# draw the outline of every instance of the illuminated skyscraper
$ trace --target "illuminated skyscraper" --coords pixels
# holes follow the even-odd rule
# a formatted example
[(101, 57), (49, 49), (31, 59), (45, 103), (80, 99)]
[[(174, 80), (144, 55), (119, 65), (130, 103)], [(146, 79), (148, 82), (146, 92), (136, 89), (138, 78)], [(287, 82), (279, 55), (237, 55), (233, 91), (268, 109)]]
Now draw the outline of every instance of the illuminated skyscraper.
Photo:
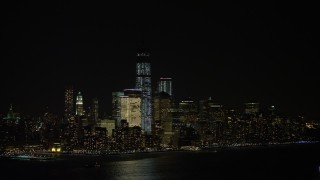
[(123, 120), (127, 120), (129, 127), (132, 127), (137, 126), (141, 127), (142, 122), (141, 121), (141, 91), (138, 89), (125, 89), (124, 92), (124, 96), (120, 96), (120, 101), (121, 107), (120, 111), (122, 121)]
[(72, 103), (74, 103), (73, 98), (73, 89), (72, 87), (68, 87), (65, 92), (65, 118), (67, 119), (72, 115), (73, 111), (74, 104)]
[(83, 99), (81, 93), (82, 92), (78, 92), (76, 99), (76, 115), (80, 116), (84, 115), (83, 108)]
[(143, 131), (148, 134), (151, 134), (152, 128), (151, 130), (152, 112), (152, 100), (151, 73), (151, 68), (150, 57), (149, 53), (144, 50), (140, 50), (137, 54), (136, 73), (136, 89), (140, 89), (141, 91), (141, 108), (142, 126), (141, 126)]
[(172, 96), (172, 78), (160, 78), (159, 82), (158, 83), (158, 93), (164, 92), (170, 94), (168, 95)]

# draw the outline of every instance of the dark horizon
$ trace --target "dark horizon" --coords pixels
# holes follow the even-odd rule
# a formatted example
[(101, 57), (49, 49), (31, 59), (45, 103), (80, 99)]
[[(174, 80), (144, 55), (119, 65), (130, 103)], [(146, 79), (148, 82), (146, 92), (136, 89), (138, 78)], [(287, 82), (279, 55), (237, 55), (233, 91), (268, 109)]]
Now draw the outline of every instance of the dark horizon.
[(319, 89), (317, 83), (320, 82), (318, 49), (319, 29), (316, 24), (318, 15), (315, 5), (304, 2), (287, 4), (282, 4), (269, 2), (265, 4), (261, 2), (249, 3), (230, 2), (226, 3), (210, 3), (206, 1), (202, 2), (167, 3), (161, 2), (138, 2), (125, 4), (115, 3), (64, 3), (34, 2), (8, 3), (3, 6), (4, 25), (1, 36), (3, 49), (0, 74), (2, 86), (0, 114), (6, 115), (11, 102), (17, 112), (29, 114), (41, 113), (47, 105), (52, 112), (62, 114), (64, 107), (64, 90), (70, 84), (83, 94), (85, 107), (90, 106), (92, 97), (98, 97), (100, 106), (100, 112), (111, 112), (111, 93), (135, 86), (135, 63), (137, 50), (143, 42), (150, 52), (152, 64), (152, 82), (155, 87), (159, 77), (173, 77), (173, 91), (176, 98), (181, 99), (189, 96), (198, 99), (203, 99), (210, 96), (219, 103), (229, 108), (240, 108), (244, 102), (259, 102), (262, 106), (275, 105), (281, 114), (292, 115), (303, 114), (310, 118), (320, 118), (318, 111)]

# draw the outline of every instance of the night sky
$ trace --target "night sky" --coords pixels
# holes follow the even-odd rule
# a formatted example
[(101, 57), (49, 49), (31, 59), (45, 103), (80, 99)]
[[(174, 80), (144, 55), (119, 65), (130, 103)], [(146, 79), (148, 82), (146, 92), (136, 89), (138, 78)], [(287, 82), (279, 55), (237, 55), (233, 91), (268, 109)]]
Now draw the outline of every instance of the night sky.
[(64, 103), (64, 91), (67, 85), (72, 85), (83, 93), (85, 106), (89, 106), (93, 97), (98, 97), (102, 112), (111, 113), (111, 92), (135, 87), (135, 59), (136, 51), (142, 43), (150, 50), (152, 61), (153, 86), (161, 76), (172, 77), (175, 97), (179, 99), (189, 96), (203, 99), (209, 96), (226, 107), (239, 108), (245, 102), (253, 101), (259, 102), (264, 106), (275, 105), (281, 113), (291, 115), (303, 114), (311, 118), (320, 118), (319, 107), (320, 80), (319, 67), (319, 10), (315, 4), (309, 4), (303, 1), (278, 4), (270, 2), (254, 2), (246, 3), (240, 2), (210, 3), (206, 1), (198, 2), (170, 3), (161, 1), (141, 2), (98, 3), (89, 1), (79, 1), (64, 3), (41, 1), (43, 2), (14, 2), (1, 5), (2, 19), (1, 38), (2, 52), (0, 76), (1, 83), (0, 104), (0, 114), (6, 114), (11, 102), (18, 112), (29, 114), (42, 113), (47, 106), (51, 112), (62, 114)]

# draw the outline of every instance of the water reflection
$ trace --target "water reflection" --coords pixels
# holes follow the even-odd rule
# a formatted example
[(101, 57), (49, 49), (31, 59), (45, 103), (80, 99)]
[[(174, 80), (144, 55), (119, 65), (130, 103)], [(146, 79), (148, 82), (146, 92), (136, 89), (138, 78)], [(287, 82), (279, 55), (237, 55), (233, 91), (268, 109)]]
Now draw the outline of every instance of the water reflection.
[(150, 159), (137, 160), (121, 161), (117, 161), (109, 163), (108, 164), (106, 169), (107, 173), (107, 177), (113, 177), (117, 179), (155, 179), (156, 177), (154, 176), (155, 172), (155, 160), (152, 158), (148, 158)]

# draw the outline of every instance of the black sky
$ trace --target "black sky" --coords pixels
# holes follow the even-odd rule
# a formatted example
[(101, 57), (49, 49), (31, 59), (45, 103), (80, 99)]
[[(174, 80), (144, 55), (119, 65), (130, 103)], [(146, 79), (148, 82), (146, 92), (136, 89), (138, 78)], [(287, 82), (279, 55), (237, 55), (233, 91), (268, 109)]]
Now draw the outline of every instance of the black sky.
[(135, 77), (135, 54), (142, 41), (150, 51), (152, 58), (153, 84), (161, 76), (169, 76), (174, 78), (174, 93), (178, 99), (188, 96), (203, 98), (210, 96), (227, 107), (240, 107), (243, 102), (256, 101), (264, 105), (276, 105), (280, 112), (294, 115), (302, 113), (312, 118), (320, 118), (318, 101), (320, 89), (318, 85), (320, 81), (319, 68), (319, 35), (318, 20), (319, 14), (315, 4), (304, 2), (279, 3), (275, 2), (239, 2), (209, 3), (209, 1), (176, 3), (159, 1), (147, 2), (131, 2), (105, 3), (75, 1), (62, 3), (46, 2), (13, 2), (2, 5), (2, 28), (1, 41), (2, 47), (1, 60), (1, 115), (6, 113), (10, 103), (14, 104), (17, 110), (24, 113), (40, 113), (47, 105), (53, 112), (62, 113), (64, 100), (64, 90), (67, 85), (72, 85), (83, 93), (85, 103), (89, 103), (91, 98), (97, 96), (100, 101), (101, 111), (110, 112), (111, 104), (111, 92), (134, 87)]

